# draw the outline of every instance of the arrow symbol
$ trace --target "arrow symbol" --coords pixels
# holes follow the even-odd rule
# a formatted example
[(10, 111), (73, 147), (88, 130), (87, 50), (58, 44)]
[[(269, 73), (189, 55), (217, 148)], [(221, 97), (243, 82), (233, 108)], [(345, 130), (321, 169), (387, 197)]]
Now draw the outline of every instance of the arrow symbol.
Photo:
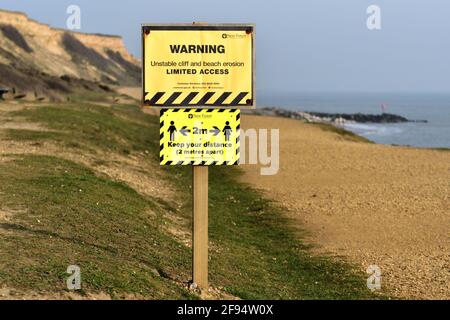
[(214, 128), (213, 126), (214, 130), (210, 130), (210, 133), (213, 133), (215, 137), (216, 136), (220, 133), (220, 129), (218, 127), (214, 126)]
[(186, 134), (191, 132), (191, 130), (187, 129), (187, 126), (184, 126), (181, 130), (180, 128), (180, 132), (183, 136), (187, 136), (188, 135)]

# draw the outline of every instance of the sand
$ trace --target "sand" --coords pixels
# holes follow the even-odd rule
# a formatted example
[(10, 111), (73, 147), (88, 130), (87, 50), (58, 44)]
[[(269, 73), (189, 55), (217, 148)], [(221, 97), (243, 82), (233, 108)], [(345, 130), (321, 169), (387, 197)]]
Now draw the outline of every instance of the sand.
[(266, 195), (284, 205), (293, 221), (308, 231), (308, 241), (317, 245), (317, 252), (340, 256), (352, 263), (365, 272), (369, 265), (380, 266), (382, 274), (382, 289), (397, 297), (427, 299), (450, 299), (450, 226), (449, 184), (450, 180), (450, 152), (378, 145), (347, 141), (338, 135), (299, 121), (290, 119), (245, 115), (242, 120), (242, 128), (280, 128), (280, 169), (278, 174), (273, 176), (260, 176), (260, 165), (243, 165), (244, 175), (242, 179), (263, 190)]

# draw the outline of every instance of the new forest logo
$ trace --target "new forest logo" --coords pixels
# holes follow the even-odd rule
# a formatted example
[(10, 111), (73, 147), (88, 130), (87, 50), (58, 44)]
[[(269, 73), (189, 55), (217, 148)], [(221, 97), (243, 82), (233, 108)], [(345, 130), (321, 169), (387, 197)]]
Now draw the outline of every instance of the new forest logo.
[(245, 39), (246, 37), (246, 35), (242, 34), (223, 33), (222, 36), (223, 39)]

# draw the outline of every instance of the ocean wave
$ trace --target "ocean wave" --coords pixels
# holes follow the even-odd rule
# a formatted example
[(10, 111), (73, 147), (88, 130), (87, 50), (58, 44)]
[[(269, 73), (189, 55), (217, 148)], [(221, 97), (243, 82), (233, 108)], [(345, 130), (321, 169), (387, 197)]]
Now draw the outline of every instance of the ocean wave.
[(382, 125), (372, 124), (374, 125), (364, 124), (352, 123), (350, 124), (345, 124), (344, 127), (346, 129), (361, 135), (368, 136), (387, 136), (400, 134), (405, 130), (397, 125)]

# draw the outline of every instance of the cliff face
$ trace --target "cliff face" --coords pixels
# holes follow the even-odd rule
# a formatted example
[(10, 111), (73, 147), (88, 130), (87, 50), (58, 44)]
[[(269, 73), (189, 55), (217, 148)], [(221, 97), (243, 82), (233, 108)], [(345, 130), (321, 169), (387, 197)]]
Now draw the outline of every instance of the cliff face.
[(28, 92), (32, 91), (45, 94), (52, 90), (59, 91), (71, 88), (64, 79), (83, 79), (95, 83), (137, 86), (140, 82), (140, 62), (129, 54), (123, 43), (122, 38), (115, 36), (77, 33), (61, 29), (52, 28), (28, 18), (25, 14), (0, 10), (0, 87), (6, 87), (13, 88), (17, 91)]

